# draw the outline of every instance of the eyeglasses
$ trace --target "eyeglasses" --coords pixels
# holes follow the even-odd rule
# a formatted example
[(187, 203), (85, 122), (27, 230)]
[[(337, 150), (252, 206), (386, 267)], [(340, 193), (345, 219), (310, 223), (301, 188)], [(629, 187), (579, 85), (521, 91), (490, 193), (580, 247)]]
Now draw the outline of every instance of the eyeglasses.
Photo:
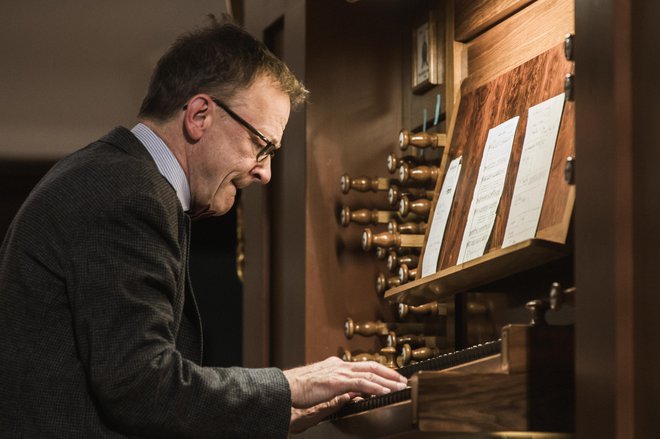
[[(216, 97), (210, 96), (211, 100), (222, 109), (233, 119), (240, 124), (260, 140), (266, 144), (262, 147), (257, 154), (256, 159), (257, 162), (263, 162), (268, 156), (273, 157), (276, 150), (280, 147), (271, 141), (263, 134), (253, 126), (242, 118)], [(185, 110), (187, 107), (187, 103), (183, 108)]]

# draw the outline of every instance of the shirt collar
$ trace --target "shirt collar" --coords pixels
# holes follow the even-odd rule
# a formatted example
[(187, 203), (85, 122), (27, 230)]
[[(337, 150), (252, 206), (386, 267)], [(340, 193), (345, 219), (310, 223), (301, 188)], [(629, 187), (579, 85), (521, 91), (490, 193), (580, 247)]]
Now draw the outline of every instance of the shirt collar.
[(160, 172), (175, 190), (184, 211), (188, 211), (190, 207), (190, 188), (185, 174), (180, 164), (163, 140), (148, 127), (141, 123), (139, 123), (133, 127), (131, 131), (145, 147), (154, 160)]

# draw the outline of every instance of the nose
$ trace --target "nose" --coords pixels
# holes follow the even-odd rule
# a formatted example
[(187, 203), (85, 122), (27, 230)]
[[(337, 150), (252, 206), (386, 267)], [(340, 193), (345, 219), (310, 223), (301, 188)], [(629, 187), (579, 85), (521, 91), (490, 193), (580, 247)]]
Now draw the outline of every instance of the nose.
[(271, 171), (270, 162), (272, 158), (268, 157), (262, 162), (257, 163), (255, 167), (251, 170), (251, 175), (255, 180), (255, 181), (265, 185), (270, 181), (271, 177)]

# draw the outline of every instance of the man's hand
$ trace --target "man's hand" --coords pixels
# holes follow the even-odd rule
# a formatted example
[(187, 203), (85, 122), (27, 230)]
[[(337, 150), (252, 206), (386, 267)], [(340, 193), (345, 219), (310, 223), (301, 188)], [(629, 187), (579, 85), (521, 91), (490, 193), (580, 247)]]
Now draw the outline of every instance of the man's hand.
[(337, 396), (326, 402), (313, 406), (313, 407), (301, 409), (292, 407), (291, 411), (290, 432), (294, 434), (303, 432), (310, 427), (315, 425), (327, 417), (333, 414), (351, 399), (349, 394), (343, 394)]
[[(292, 405), (294, 409), (305, 409), (324, 404), (342, 405), (351, 398), (360, 394), (373, 395), (380, 395), (406, 388), (407, 379), (391, 369), (378, 363), (370, 361), (364, 362), (346, 362), (336, 357), (331, 357), (320, 362), (284, 371), (285, 376), (289, 382), (291, 391)], [(337, 396), (342, 397), (333, 403)]]

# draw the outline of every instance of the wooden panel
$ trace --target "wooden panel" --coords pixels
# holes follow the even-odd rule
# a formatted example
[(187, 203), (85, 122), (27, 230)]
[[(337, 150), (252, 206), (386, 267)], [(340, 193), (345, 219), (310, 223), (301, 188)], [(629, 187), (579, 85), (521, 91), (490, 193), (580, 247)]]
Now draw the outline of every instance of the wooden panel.
[[(341, 353), (341, 349), (371, 351), (381, 348), (376, 337), (355, 337), (347, 341), (343, 332), (343, 323), (348, 316), (357, 321), (394, 321), (393, 308), (376, 293), (375, 284), (378, 268), (372, 255), (366, 254), (359, 244), (364, 225), (352, 224), (345, 228), (338, 223), (338, 213), (341, 206), (346, 205), (352, 208), (388, 208), (386, 193), (361, 192), (340, 193), (340, 178), (342, 174), (389, 177), (386, 165), (386, 157), (396, 144), (401, 126), (401, 32), (409, 32), (401, 24), (402, 6), (397, 2), (307, 2), (307, 86), (312, 91), (307, 109), (306, 196), (306, 253), (298, 257), (306, 258), (305, 317), (305, 361), (310, 362)], [(376, 232), (385, 231), (385, 224), (374, 227)]]
[(497, 76), (552, 48), (563, 41), (567, 33), (574, 33), (574, 5), (573, 0), (538, 0), (513, 16), (474, 39), (468, 46), (468, 88), (475, 88)]
[(414, 305), (419, 305), (433, 301), (450, 298), (457, 293), (481, 286), (511, 274), (517, 273), (566, 256), (568, 250), (564, 245), (535, 239), (525, 241), (506, 248), (493, 251), (479, 258), (441, 270), (432, 275), (416, 280), (386, 291), (384, 297), (388, 300)]
[(536, 0), (486, 0), (464, 1), (458, 0), (455, 6), (456, 13), (455, 17), (456, 23), (456, 41), (467, 42), (479, 34), (533, 2)]
[[(557, 95), (563, 91), (564, 76), (572, 70), (572, 64), (564, 59), (563, 43), (551, 50), (462, 97), (449, 153), (449, 159), (462, 156), (462, 175), (456, 190), (453, 208), (448, 221), (442, 250), (439, 259), (439, 269), (455, 266), (461, 244), (460, 239), (453, 242), (449, 239), (463, 236), (468, 214), (489, 129), (515, 116), (520, 116), (502, 196), (490, 242), (487, 246), (486, 253), (501, 246), (503, 238), (524, 138), (528, 111), (530, 107)], [(567, 101), (562, 118), (562, 142), (556, 145), (554, 156), (540, 220), (540, 229), (562, 222), (571, 187), (563, 181), (564, 164), (566, 156), (574, 154), (573, 113), (573, 104)]]

